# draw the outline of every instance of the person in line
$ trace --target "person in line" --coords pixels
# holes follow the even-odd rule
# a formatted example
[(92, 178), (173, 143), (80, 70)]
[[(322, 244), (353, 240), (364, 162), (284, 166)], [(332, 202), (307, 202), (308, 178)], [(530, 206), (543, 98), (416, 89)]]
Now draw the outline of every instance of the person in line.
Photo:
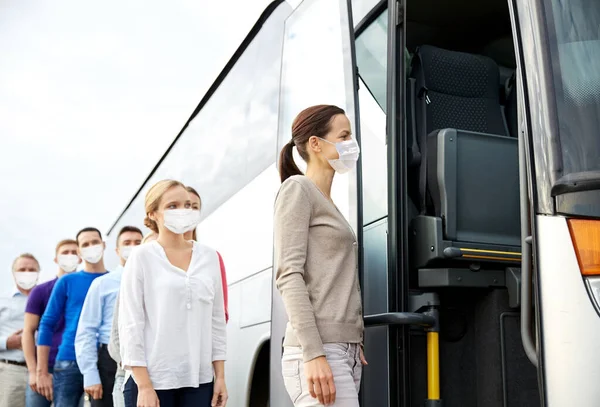
[[(118, 332), (118, 317), (119, 311), (120, 295), (117, 295), (113, 312), (113, 316), (110, 339), (108, 346), (108, 352), (117, 365), (117, 370), (115, 376), (115, 380), (113, 388), (113, 403), (115, 407), (125, 407), (125, 404), (123, 394), (123, 387), (125, 382), (128, 377), (122, 367), (120, 355), (120, 346)], [(153, 241), (159, 236), (156, 233), (150, 232), (142, 239), (141, 244)]]
[[(107, 272), (104, 265), (103, 256), (105, 248), (101, 233), (97, 228), (87, 227), (78, 232), (76, 238), (79, 256), (84, 260), (83, 270), (63, 276), (56, 282), (47, 307), (42, 317), (39, 328), (37, 354), (38, 392), (54, 402), (56, 407), (77, 407), (83, 394), (83, 377), (76, 361), (75, 348), (75, 338), (80, 315), (87, 292), (93, 281)], [(59, 347), (55, 362), (52, 380), (50, 380), (49, 365), (49, 358), (50, 348), (61, 317), (64, 318), (64, 329), (61, 343)], [(46, 384), (53, 381), (52, 386)]]
[(27, 298), (39, 279), (40, 266), (38, 261), (32, 254), (24, 253), (17, 257), (12, 264), (12, 274), (16, 287), (0, 297), (0, 407), (25, 407), (25, 395), (27, 384), (27, 369), (24, 355), (22, 351), (22, 335)]
[[(81, 262), (80, 258), (77, 253), (77, 242), (72, 239), (64, 239), (56, 245), (54, 262), (58, 265), (58, 272), (54, 279), (38, 285), (30, 293), (25, 311), (24, 327), (22, 340), (23, 348), (29, 374), (28, 387), (26, 393), (26, 407), (50, 407), (52, 402), (37, 391), (37, 365), (35, 341), (35, 334), (38, 329), (40, 320), (44, 313), (56, 282), (64, 275), (75, 271)], [(64, 328), (64, 319), (60, 318), (54, 333), (48, 361), (48, 374), (47, 379), (51, 380), (54, 364)], [(52, 386), (51, 381), (47, 385)]]
[(158, 236), (158, 234), (152, 231), (146, 235), (142, 241), (142, 245), (143, 244), (147, 243), (157, 240)]
[(213, 249), (193, 241), (186, 241), (183, 236), (195, 219), (189, 194), (182, 183), (172, 180), (163, 180), (152, 186), (145, 196), (145, 225), (159, 235), (157, 240), (134, 249), (125, 267), (120, 294), (119, 332), (122, 366), (133, 373), (125, 385), (125, 401), (127, 406), (150, 407), (193, 407), (225, 406), (227, 401), (224, 368), (226, 353), (226, 325), (218, 255)]
[[(362, 307), (358, 274), (358, 242), (352, 227), (338, 209), (331, 198), (331, 188), (335, 173), (345, 173), (353, 169), (359, 155), (359, 146), (352, 136), (349, 120), (341, 108), (329, 105), (320, 105), (306, 108), (295, 119), (292, 125), (292, 140), (281, 150), (279, 168), (282, 183), (275, 204), (274, 222), (276, 273), (276, 285), (282, 297), (289, 320), (285, 335), (282, 364), (285, 386), (294, 405), (300, 407), (324, 405), (343, 407), (359, 407), (358, 395), (363, 365), (366, 361), (362, 351), (363, 329)], [(307, 163), (306, 175), (302, 174), (293, 159), (293, 147)]]
[(123, 267), (133, 248), (141, 244), (143, 237), (141, 230), (133, 226), (125, 226), (118, 233), (116, 251), (120, 259), (120, 263), (116, 270), (94, 280), (89, 289), (81, 313), (75, 339), (75, 351), (77, 363), (83, 375), (83, 382), (84, 391), (91, 396), (91, 407), (113, 407), (113, 400), (112, 395), (117, 367), (116, 362), (109, 356), (108, 347), (113, 318), (113, 312), (120, 285)]
[[(193, 225), (191, 229), (184, 234), (184, 239), (189, 241), (190, 240), (197, 241), (197, 234), (196, 227), (200, 220), (201, 202), (201, 198), (198, 192), (191, 186), (187, 186), (186, 188), (190, 195), (191, 205), (192, 203), (192, 209), (197, 212), (197, 218)], [(226, 323), (229, 319), (228, 306), (228, 291), (225, 266), (221, 255), (217, 252), (219, 259), (220, 264), (224, 301)]]

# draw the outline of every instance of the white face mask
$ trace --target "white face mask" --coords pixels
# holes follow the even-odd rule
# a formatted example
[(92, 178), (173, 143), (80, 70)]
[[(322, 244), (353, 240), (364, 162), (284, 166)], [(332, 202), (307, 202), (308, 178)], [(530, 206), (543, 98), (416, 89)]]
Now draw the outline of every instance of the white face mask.
[(91, 264), (97, 264), (102, 259), (103, 255), (103, 251), (104, 249), (102, 243), (97, 245), (91, 246), (81, 249), (81, 255), (83, 259), (87, 262)]
[(14, 272), (15, 281), (18, 286), (22, 289), (27, 291), (33, 288), (36, 284), (39, 276), (39, 272)]
[(120, 257), (125, 260), (127, 260), (129, 257), (132, 251), (135, 246), (131, 246), (123, 246), (119, 249)]
[(329, 159), (328, 161), (333, 169), (337, 172), (341, 174), (347, 173), (354, 168), (359, 157), (360, 151), (358, 143), (353, 139), (348, 140), (335, 143), (321, 138), (321, 140), (334, 145), (338, 153), (338, 159)]
[(76, 255), (70, 254), (65, 255), (57, 255), (57, 262), (60, 268), (66, 273), (70, 273), (76, 270), (81, 259)]
[(198, 214), (196, 210), (190, 209), (175, 209), (171, 210), (164, 210), (164, 224), (167, 229), (176, 234), (183, 234), (191, 230), (197, 226)]

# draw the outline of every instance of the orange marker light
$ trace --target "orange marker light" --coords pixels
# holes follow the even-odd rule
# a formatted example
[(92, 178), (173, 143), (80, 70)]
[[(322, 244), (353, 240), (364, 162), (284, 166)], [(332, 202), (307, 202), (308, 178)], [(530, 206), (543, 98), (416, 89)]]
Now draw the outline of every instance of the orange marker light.
[(600, 275), (600, 221), (596, 220), (573, 219), (569, 219), (568, 223), (571, 236), (573, 242), (579, 265), (582, 275)]

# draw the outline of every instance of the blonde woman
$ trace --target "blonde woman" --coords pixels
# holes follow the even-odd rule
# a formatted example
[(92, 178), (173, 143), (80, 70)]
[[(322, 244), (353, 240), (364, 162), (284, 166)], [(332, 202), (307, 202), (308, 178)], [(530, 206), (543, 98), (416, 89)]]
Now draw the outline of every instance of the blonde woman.
[[(219, 256), (220, 265), (221, 269), (221, 275), (223, 290), (226, 323), (229, 319), (228, 308), (228, 291), (225, 266), (221, 255), (217, 252)], [(199, 223), (200, 216), (200, 212), (202, 204), (201, 199), (199, 194), (193, 187), (187, 186), (186, 188), (190, 195), (191, 204), (193, 210), (197, 211), (197, 220)], [(192, 240), (197, 241), (197, 234), (195, 224), (194, 227), (183, 235), (186, 240)]]
[(163, 180), (151, 187), (145, 198), (145, 225), (159, 235), (155, 241), (136, 247), (129, 257), (123, 274), (119, 315), (119, 332), (122, 366), (133, 373), (125, 385), (126, 404), (139, 407), (196, 407), (225, 406), (227, 401), (224, 371), (226, 347), (225, 317), (219, 259), (216, 251), (196, 242), (185, 240), (184, 234), (196, 220), (189, 194), (184, 185), (175, 180)]
[[(295, 407), (330, 405), (341, 407), (357, 407), (362, 370), (362, 365), (366, 363), (362, 350), (363, 332), (362, 306), (358, 276), (358, 244), (353, 229), (335, 205), (331, 197), (331, 188), (335, 173), (346, 173), (354, 167), (359, 155), (359, 148), (351, 133), (350, 123), (343, 110), (332, 105), (320, 105), (305, 109), (295, 119), (292, 126), (292, 140), (282, 149), (279, 164), (282, 184), (276, 200), (274, 222), (275, 233), (276, 283), (282, 296), (289, 321), (285, 336), (282, 369), (285, 385)], [(294, 161), (292, 153), (294, 146), (307, 164), (306, 176), (299, 170)]]

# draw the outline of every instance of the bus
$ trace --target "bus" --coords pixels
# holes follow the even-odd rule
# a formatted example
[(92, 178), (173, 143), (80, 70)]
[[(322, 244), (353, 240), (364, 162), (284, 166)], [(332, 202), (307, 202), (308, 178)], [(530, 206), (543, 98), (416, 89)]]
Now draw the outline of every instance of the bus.
[(600, 401), (600, 347), (600, 135), (600, 63), (600, 3), (593, 0), (384, 0), (279, 0), (271, 2), (150, 174), (109, 230), (112, 237), (125, 224), (140, 225), (144, 216), (143, 194), (156, 181), (171, 177), (196, 188), (204, 200), (198, 239), (220, 251), (227, 266), (230, 301), (226, 374), (231, 407), (292, 406), (284, 385), (280, 362), (286, 315), (274, 282), (272, 219), (275, 198), (280, 184), (277, 169), (278, 152), (290, 138), (291, 121), (305, 106), (331, 103), (346, 109), (362, 153), (355, 172), (335, 178), (332, 196), (357, 233), (360, 243), (360, 278), (364, 308), (366, 365), (360, 394), (362, 406), (531, 407), (596, 406)]

